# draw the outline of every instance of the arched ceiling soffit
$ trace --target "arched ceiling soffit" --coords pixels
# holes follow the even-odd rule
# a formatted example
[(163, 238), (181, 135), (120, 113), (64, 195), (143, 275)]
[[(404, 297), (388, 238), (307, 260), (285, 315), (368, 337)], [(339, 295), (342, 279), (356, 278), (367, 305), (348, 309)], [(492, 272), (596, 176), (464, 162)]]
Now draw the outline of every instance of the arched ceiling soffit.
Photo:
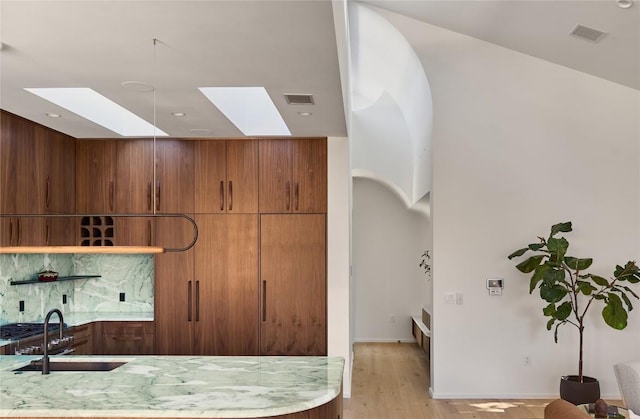
[(390, 22), (368, 7), (358, 3), (349, 3), (349, 23), (351, 44), (352, 104), (352, 118), (353, 168), (373, 173), (402, 190), (411, 206), (431, 190), (431, 159), (432, 113), (431, 92), (426, 75), (414, 50), (404, 37)]

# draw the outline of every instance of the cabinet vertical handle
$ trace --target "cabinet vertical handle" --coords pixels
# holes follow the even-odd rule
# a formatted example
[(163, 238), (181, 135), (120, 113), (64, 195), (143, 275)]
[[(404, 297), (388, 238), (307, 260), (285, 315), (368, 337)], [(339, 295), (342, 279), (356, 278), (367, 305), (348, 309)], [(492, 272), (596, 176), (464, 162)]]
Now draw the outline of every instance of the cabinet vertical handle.
[(156, 183), (156, 210), (160, 211), (161, 201), (161, 184), (159, 180)]
[(230, 211), (233, 210), (233, 186), (232, 181), (229, 181), (229, 185), (228, 189), (229, 195), (228, 193), (229, 209)]
[(262, 321), (266, 321), (267, 313), (266, 305), (267, 303), (267, 295), (266, 297), (267, 285), (266, 280), (263, 280), (262, 283)]
[(286, 204), (286, 210), (289, 211), (291, 206), (291, 198), (290, 183), (288, 180), (285, 184)]
[(114, 211), (114, 192), (115, 194), (114, 182), (112, 179), (109, 184), (109, 211)]
[(49, 224), (49, 220), (45, 220), (45, 243), (48, 245), (50, 245), (50, 233)]
[(200, 305), (199, 290), (199, 280), (195, 282), (196, 289), (195, 287), (196, 298), (195, 296), (196, 303), (195, 310), (195, 320), (198, 321), (199, 321), (199, 309)]
[(50, 206), (50, 185), (51, 181), (50, 176), (47, 176), (46, 178), (45, 191), (45, 206), (48, 210)]
[(299, 183), (297, 182), (296, 181), (294, 190), (295, 204), (295, 210), (298, 211), (299, 209)]
[(152, 231), (151, 220), (147, 220), (147, 245), (150, 246), (152, 245)]
[(9, 241), (10, 245), (13, 245), (13, 227), (14, 219), (12, 216), (9, 220)]
[(17, 229), (16, 227), (17, 236), (16, 241), (17, 245), (20, 245), (21, 243), (21, 223), (20, 218), (16, 218), (16, 223)]
[(220, 210), (223, 211), (224, 211), (224, 181), (220, 181), (219, 193), (220, 197)]
[(153, 210), (152, 209), (152, 182), (150, 181), (148, 182), (147, 193), (147, 206), (149, 211)]
[(188, 313), (188, 322), (192, 322), (192, 281), (188, 281), (188, 309), (187, 307)]

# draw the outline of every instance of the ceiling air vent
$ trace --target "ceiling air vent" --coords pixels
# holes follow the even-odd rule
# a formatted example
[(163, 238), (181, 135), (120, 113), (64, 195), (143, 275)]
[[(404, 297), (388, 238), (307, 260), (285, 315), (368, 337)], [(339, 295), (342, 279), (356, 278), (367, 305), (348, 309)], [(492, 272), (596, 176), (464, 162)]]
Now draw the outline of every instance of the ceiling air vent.
[(287, 104), (294, 105), (313, 105), (314, 103), (313, 96), (310, 94), (284, 94)]
[(569, 34), (579, 38), (590, 41), (595, 43), (600, 41), (607, 33), (599, 30), (578, 24), (573, 29)]

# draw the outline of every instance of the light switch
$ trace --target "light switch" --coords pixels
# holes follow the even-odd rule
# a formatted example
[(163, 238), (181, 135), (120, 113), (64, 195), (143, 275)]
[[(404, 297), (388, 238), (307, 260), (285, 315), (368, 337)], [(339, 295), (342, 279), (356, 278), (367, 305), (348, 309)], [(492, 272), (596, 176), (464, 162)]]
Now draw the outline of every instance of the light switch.
[(463, 293), (461, 292), (457, 292), (455, 298), (455, 300), (457, 305), (462, 305), (463, 303)]
[(451, 292), (448, 292), (444, 294), (444, 303), (447, 304), (454, 304), (455, 302), (456, 297), (455, 293)]

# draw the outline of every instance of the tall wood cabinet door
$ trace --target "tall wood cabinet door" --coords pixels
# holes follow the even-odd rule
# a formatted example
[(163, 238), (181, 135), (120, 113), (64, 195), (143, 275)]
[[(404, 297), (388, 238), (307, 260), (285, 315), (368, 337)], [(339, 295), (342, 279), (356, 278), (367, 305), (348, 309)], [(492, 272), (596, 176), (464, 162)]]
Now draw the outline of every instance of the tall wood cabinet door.
[(326, 317), (326, 217), (322, 214), (270, 214), (261, 216), (260, 225), (260, 242), (261, 316), (260, 343), (261, 355), (326, 355), (327, 350)]
[(229, 140), (226, 145), (227, 171), (226, 176), (227, 180), (226, 189), (227, 203), (226, 208), (228, 213), (258, 213), (258, 142), (254, 140)]
[(76, 145), (76, 211), (80, 213), (99, 214), (116, 212), (115, 197), (116, 144), (115, 140), (77, 140)]
[(327, 145), (326, 140), (319, 140), (307, 140), (293, 141), (293, 200), (292, 211), (306, 213), (325, 213), (327, 210)]
[(288, 140), (261, 140), (259, 146), (260, 171), (259, 180), (259, 211), (262, 213), (278, 213), (291, 212), (292, 208), (292, 163), (291, 158), (292, 146), (292, 142)]
[(195, 144), (195, 172), (194, 176), (195, 186), (195, 212), (200, 213), (224, 213), (227, 204), (225, 195), (226, 191), (226, 141), (197, 141)]
[[(155, 256), (154, 316), (155, 330), (155, 346), (157, 354), (166, 355), (189, 355), (193, 352), (194, 310), (193, 298), (194, 294), (194, 248), (181, 252), (168, 252)], [(156, 222), (156, 245), (168, 247), (177, 247), (177, 244), (188, 244), (193, 237), (193, 230), (188, 222), (181, 218), (169, 218), (157, 217)]]
[(38, 125), (36, 128), (37, 134), (44, 137), (46, 157), (45, 192), (45, 211), (71, 214), (75, 213), (75, 178), (76, 174), (75, 165), (75, 139), (63, 134)]
[(191, 141), (163, 140), (156, 143), (156, 180), (154, 202), (156, 213), (194, 213), (194, 147)]
[[(121, 140), (116, 143), (117, 160), (116, 167), (116, 203), (117, 213), (124, 214), (134, 214), (152, 213), (154, 201), (153, 170), (154, 161), (153, 148), (153, 142), (149, 140)], [(138, 217), (133, 218), (117, 217), (115, 221), (115, 244), (123, 246), (133, 245), (144, 246), (153, 245), (153, 219)]]
[(228, 214), (226, 215), (196, 215), (200, 233), (195, 252), (196, 279), (195, 286), (196, 309), (195, 318), (195, 355), (258, 355), (258, 214)]
[(2, 110), (0, 124), (1, 128), (0, 135), (0, 206), (3, 214), (29, 213), (34, 214), (45, 212), (45, 199), (46, 171), (45, 165), (34, 163), (46, 160), (46, 140), (41, 136), (36, 136), (36, 124)]

